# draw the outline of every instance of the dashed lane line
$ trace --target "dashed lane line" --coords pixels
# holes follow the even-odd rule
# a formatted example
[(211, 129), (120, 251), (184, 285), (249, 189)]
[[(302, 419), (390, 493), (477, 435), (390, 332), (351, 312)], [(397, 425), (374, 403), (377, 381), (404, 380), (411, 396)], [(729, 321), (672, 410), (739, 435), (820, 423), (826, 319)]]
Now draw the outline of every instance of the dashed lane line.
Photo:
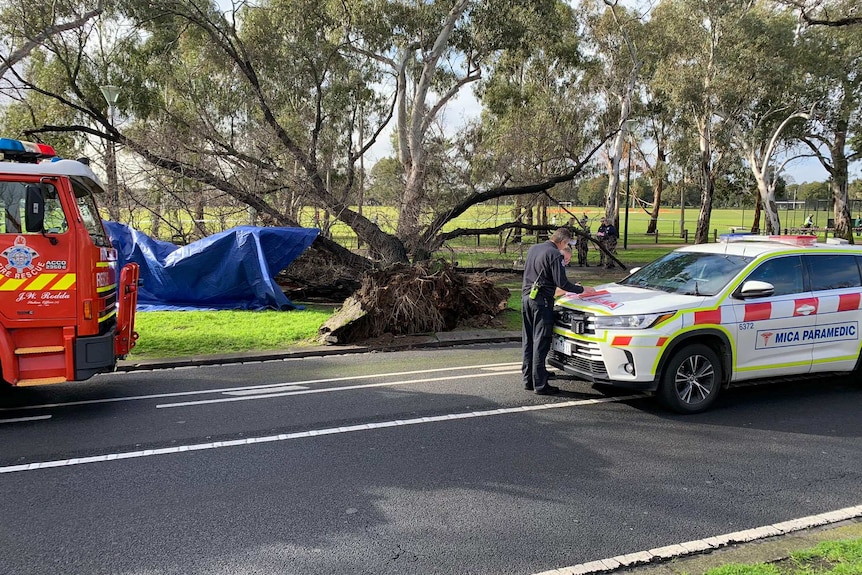
[[(157, 404), (156, 409), (198, 406), (232, 402), (274, 398), (299, 395), (327, 393), (396, 386), (418, 383), (427, 383), (441, 381), (450, 381), (488, 377), (488, 373), (478, 373), (455, 376), (451, 375), (442, 377), (417, 379), (409, 379), (389, 382), (373, 383), (313, 389), (292, 389), (277, 393), (267, 392), (263, 394), (236, 396), (212, 399), (162, 404)], [(495, 372), (495, 374), (506, 375), (517, 374), (521, 371), (511, 371), (507, 372)]]
[(335, 435), (404, 426), (446, 422), (483, 417), (534, 412), (552, 409), (560, 409), (616, 402), (643, 397), (641, 394), (626, 396), (575, 400), (480, 411), (476, 411), (408, 419), (311, 430), (291, 433), (239, 439), (116, 453), (15, 465), (0, 467), (0, 474), (12, 473), (62, 467), (67, 467), (120, 460), (241, 446), (283, 441), (304, 439), (318, 436)]
[(282, 386), (267, 388), (263, 390), (256, 388), (237, 391), (232, 391), (226, 392), (223, 394), (230, 396), (251, 396), (280, 393), (285, 392), (305, 390), (309, 388), (294, 384), (287, 384)]
[(549, 570), (533, 575), (586, 575), (611, 572), (621, 569), (666, 561), (689, 555), (706, 552), (731, 545), (750, 542), (853, 519), (862, 518), (862, 504), (821, 514), (808, 516), (787, 521), (698, 540), (689, 541), (667, 546)]
[(41, 415), (39, 416), (24, 417), (18, 418), (0, 419), (0, 424), (9, 423), (19, 423), (26, 422), (43, 420), (50, 419), (53, 415)]

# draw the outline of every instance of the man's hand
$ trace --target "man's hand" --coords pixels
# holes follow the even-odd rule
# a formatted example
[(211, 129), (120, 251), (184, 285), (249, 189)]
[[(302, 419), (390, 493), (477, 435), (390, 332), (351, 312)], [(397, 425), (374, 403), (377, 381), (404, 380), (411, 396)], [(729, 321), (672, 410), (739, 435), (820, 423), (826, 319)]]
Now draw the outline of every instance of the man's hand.
[[(584, 291), (577, 295), (583, 296), (587, 296), (595, 294), (596, 292), (595, 288), (587, 286), (584, 286)], [(579, 283), (575, 285), (582, 285)]]

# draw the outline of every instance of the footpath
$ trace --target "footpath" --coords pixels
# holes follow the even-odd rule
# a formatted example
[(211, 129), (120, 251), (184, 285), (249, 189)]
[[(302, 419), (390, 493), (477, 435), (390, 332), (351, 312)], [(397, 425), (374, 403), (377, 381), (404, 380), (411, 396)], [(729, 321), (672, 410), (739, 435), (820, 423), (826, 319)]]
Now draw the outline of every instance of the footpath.
[[(698, 541), (683, 542), (670, 546), (548, 571), (537, 575), (583, 575), (611, 573), (623, 575), (699, 575), (711, 569), (729, 564), (746, 564), (779, 562), (786, 559), (794, 552), (813, 547), (823, 541), (862, 538), (862, 505), (848, 509)], [(120, 361), (117, 370), (121, 372), (281, 360), (285, 359), (421, 349), (429, 350), (470, 345), (521, 342), (520, 331), (504, 331), (489, 329), (474, 329), (415, 336), (381, 338), (358, 345), (335, 345), (299, 346), (283, 350), (155, 359), (134, 359)]]

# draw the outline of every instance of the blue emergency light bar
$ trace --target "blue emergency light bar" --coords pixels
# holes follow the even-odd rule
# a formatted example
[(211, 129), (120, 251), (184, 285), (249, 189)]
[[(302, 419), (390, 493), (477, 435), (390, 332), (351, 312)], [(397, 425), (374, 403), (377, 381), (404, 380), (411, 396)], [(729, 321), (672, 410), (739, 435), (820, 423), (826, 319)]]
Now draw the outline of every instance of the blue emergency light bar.
[(6, 138), (0, 138), (0, 152), (5, 160), (28, 163), (34, 163), (42, 159), (46, 159), (56, 157), (57, 155), (53, 147), (45, 144), (29, 142)]

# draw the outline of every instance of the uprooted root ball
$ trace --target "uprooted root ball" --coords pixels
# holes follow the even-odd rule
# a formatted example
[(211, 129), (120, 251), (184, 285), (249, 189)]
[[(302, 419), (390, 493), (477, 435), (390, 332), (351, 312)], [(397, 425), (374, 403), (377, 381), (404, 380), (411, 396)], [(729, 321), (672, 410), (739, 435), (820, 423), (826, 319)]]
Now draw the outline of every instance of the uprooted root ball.
[(424, 264), (398, 265), (365, 275), (361, 286), (319, 330), (321, 340), (331, 343), (348, 343), (380, 337), (385, 334), (405, 335), (452, 330), (460, 324), (472, 321), (479, 317), (492, 318), (505, 309), (509, 295), (509, 289), (498, 287), (488, 278), (478, 274), (465, 275), (460, 273), (443, 261)]

